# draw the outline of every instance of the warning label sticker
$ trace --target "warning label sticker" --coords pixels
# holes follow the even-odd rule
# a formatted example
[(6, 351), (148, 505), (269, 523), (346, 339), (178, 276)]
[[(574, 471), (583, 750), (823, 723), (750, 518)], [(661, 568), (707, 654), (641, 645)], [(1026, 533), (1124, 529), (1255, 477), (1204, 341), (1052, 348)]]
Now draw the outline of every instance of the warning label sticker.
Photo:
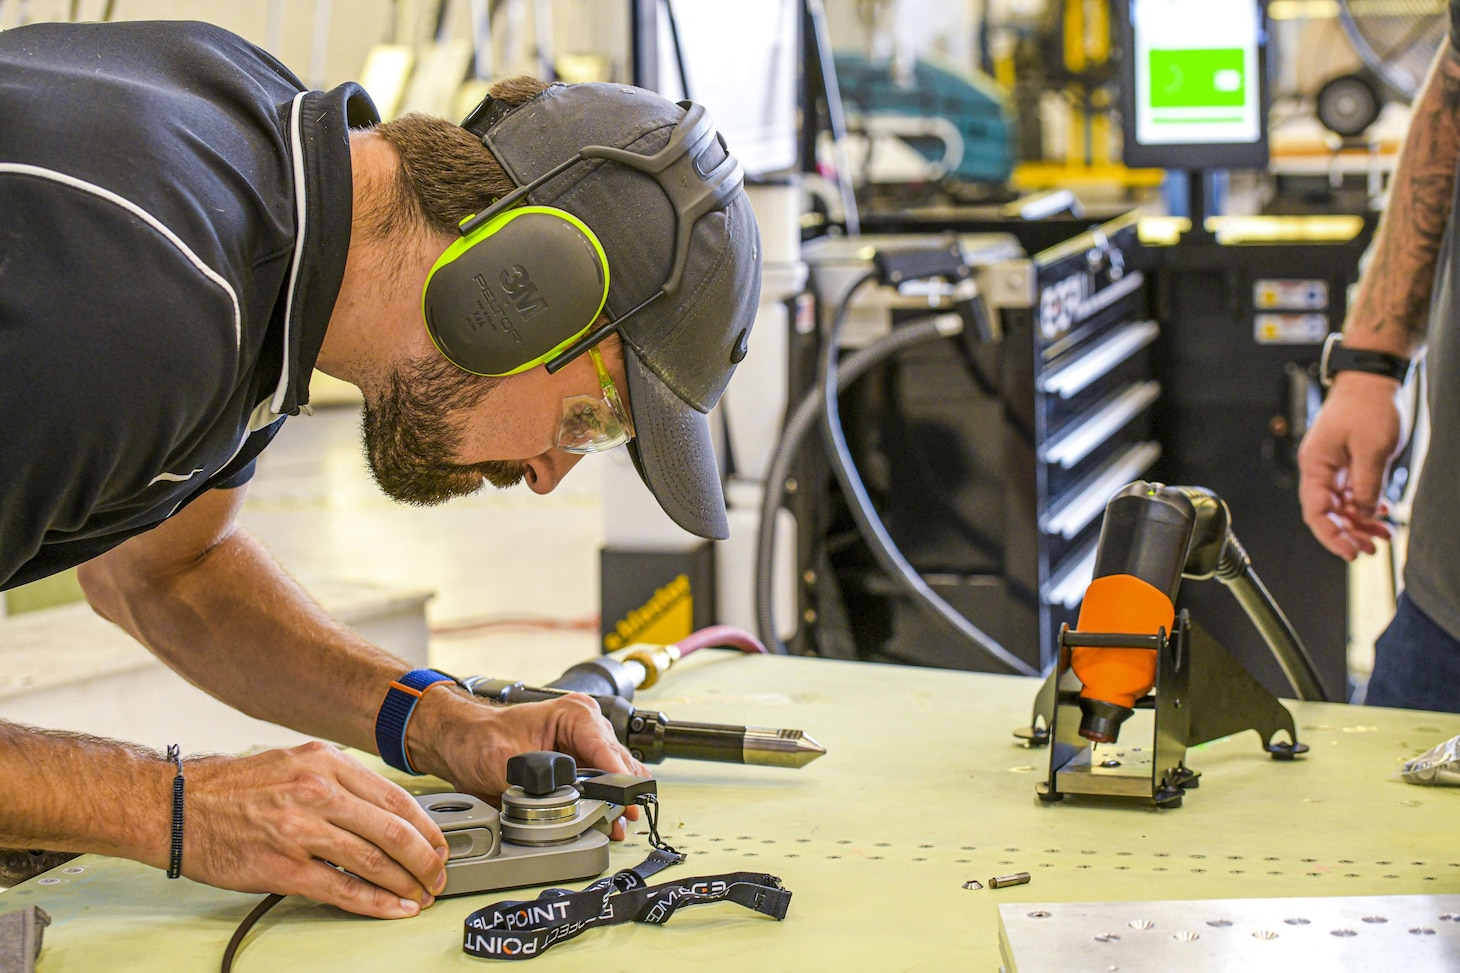
[(1255, 316), (1254, 338), (1260, 344), (1322, 344), (1329, 330), (1328, 316), (1324, 314), (1266, 314), (1260, 313)]
[(1328, 303), (1328, 283), (1320, 279), (1296, 279), (1275, 278), (1254, 280), (1253, 306), (1258, 310), (1283, 310), (1302, 311), (1327, 309)]

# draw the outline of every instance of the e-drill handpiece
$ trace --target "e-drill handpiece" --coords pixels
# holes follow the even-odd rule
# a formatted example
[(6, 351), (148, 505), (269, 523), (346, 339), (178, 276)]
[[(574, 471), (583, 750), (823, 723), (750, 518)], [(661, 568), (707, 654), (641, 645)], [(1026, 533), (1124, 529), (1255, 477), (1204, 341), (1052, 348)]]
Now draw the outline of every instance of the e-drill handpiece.
[(654, 711), (639, 710), (630, 718), (628, 739), (625, 743), (636, 758), (646, 763), (656, 763), (667, 757), (795, 768), (799, 769), (827, 752), (814, 738), (800, 730), (673, 721)]
[[(647, 764), (657, 764), (669, 757), (757, 765), (800, 768), (827, 752), (815, 739), (801, 730), (673, 721), (660, 712), (636, 708), (620, 695), (591, 694), (621, 743), (630, 750), (635, 759)], [(494, 680), (475, 675), (460, 682), (474, 694), (502, 704), (542, 701), (565, 695), (571, 690), (525, 686), (521, 681)]]

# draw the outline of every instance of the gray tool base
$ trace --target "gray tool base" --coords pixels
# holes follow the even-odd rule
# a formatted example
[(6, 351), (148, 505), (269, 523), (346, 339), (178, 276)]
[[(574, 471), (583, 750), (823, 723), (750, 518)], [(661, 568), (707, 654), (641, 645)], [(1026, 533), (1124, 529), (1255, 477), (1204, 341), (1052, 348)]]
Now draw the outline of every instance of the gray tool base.
[(497, 856), (455, 860), (447, 862), (447, 884), (442, 896), (544, 885), (558, 885), (597, 876), (607, 870), (610, 861), (608, 836), (591, 827), (587, 832), (568, 842), (544, 847), (524, 846), (503, 842)]

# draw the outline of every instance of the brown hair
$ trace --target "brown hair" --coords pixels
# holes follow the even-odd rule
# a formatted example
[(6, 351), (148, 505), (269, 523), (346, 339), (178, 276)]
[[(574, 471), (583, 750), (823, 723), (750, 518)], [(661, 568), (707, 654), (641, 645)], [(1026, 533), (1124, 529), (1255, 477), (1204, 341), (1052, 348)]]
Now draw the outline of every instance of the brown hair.
[[(380, 236), (390, 236), (396, 231), (411, 228), (424, 228), (440, 234), (455, 235), (460, 221), (487, 206), (516, 187), (497, 161), (476, 136), (446, 119), (413, 112), (375, 127), (374, 131), (395, 149), (401, 162), (397, 180), (377, 213), (372, 230)], [(544, 82), (526, 75), (496, 81), (488, 91), (493, 99), (519, 106), (548, 87)]]

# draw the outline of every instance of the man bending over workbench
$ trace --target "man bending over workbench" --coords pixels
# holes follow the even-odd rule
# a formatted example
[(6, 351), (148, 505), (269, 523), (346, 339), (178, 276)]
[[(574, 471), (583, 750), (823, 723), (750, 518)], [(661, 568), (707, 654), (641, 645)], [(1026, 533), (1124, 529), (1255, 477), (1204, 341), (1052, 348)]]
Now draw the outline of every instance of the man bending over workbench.
[[(368, 461), (381, 488), (401, 502), (432, 505), (491, 484), (550, 492), (584, 454), (627, 443), (642, 477), (673, 520), (704, 537), (726, 536), (726, 514), (706, 417), (745, 351), (760, 286), (758, 236), (738, 167), (702, 112), (623, 85), (544, 85), (527, 78), (502, 82), (462, 126), (417, 115), (382, 124), (361, 87), (309, 92), (271, 56), (223, 30), (198, 23), (33, 25), (0, 32), (0, 530), (0, 589), (77, 566), (87, 600), (195, 685), (250, 715), (370, 752), (403, 770), (435, 773), (461, 790), (492, 797), (503, 789), (506, 758), (518, 752), (557, 748), (601, 769), (642, 773), (587, 696), (505, 708), (486, 705), (432, 670), (413, 670), (329, 618), (237, 522), (256, 457), (288, 417), (306, 410), (312, 368), (360, 387)], [(374, 917), (414, 916), (444, 885), (445, 839), (407, 792), (322, 742), (243, 757), (172, 758), (129, 744), (0, 723), (0, 846), (95, 852), (136, 859), (220, 888), (305, 895)]]

